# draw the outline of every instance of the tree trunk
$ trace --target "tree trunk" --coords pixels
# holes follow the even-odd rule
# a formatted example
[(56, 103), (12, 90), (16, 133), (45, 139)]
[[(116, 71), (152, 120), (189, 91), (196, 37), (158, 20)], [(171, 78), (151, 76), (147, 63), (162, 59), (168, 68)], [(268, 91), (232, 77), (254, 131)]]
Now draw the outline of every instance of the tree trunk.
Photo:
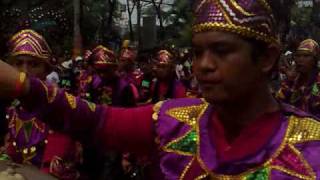
[(81, 0), (73, 0), (74, 14), (74, 37), (73, 44), (74, 42), (73, 51), (73, 58), (77, 58), (76, 57), (81, 55), (82, 45), (82, 41), (80, 25), (80, 20), (81, 4)]
[(129, 0), (127, 0), (127, 8), (129, 19), (128, 17), (129, 24), (130, 36), (130, 40), (134, 41), (132, 40), (134, 40), (134, 35), (132, 23), (132, 19), (131, 14), (132, 16), (132, 11), (130, 9), (130, 4)]
[(113, 21), (113, 15), (115, 10), (116, 0), (108, 0), (109, 12), (107, 24), (108, 28), (109, 29), (111, 30), (112, 29)]
[(141, 4), (140, 0), (137, 0), (137, 28), (138, 44), (138, 49), (140, 49), (144, 46), (142, 44), (141, 33)]
[(159, 7), (157, 11), (159, 21), (160, 35), (160, 40), (164, 40), (165, 34), (164, 28), (163, 25), (163, 20), (160, 7)]
[(152, 0), (152, 3), (155, 9), (157, 16), (159, 20), (159, 29), (160, 27), (159, 31), (159, 33), (160, 31), (159, 36), (160, 34), (159, 39), (162, 40), (164, 39), (164, 32), (163, 21), (161, 11), (161, 6), (163, 2), (163, 0), (160, 0), (158, 5), (157, 6), (156, 0)]

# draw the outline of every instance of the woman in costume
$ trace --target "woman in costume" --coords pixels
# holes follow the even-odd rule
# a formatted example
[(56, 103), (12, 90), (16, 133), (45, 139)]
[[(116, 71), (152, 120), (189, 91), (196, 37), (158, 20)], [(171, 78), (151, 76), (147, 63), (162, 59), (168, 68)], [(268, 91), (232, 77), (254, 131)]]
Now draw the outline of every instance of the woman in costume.
[(92, 139), (99, 142), (99, 148), (110, 148), (145, 153), (149, 152), (159, 156), (161, 171), (164, 177), (158, 179), (267, 179), (320, 179), (320, 160), (318, 156), (320, 148), (320, 124), (313, 116), (289, 106), (279, 103), (272, 95), (269, 89), (269, 75), (278, 58), (280, 51), (276, 30), (275, 14), (272, 10), (272, 2), (264, 0), (251, 1), (243, 0), (236, 1), (230, 0), (197, 0), (194, 9), (195, 21), (193, 25), (194, 71), (201, 88), (204, 99), (186, 99), (168, 100), (159, 104), (129, 109), (93, 105), (59, 90), (51, 103), (47, 99), (47, 95), (51, 96), (56, 91), (55, 87), (47, 89), (41, 85), (41, 81), (31, 78), (19, 79), (25, 75), (16, 71), (6, 64), (0, 61), (0, 82), (1, 88), (0, 97), (11, 96), (13, 90), (28, 107), (45, 107), (60, 115), (68, 115), (69, 118), (46, 122), (53, 125), (61, 125), (66, 132), (78, 135), (79, 140)]

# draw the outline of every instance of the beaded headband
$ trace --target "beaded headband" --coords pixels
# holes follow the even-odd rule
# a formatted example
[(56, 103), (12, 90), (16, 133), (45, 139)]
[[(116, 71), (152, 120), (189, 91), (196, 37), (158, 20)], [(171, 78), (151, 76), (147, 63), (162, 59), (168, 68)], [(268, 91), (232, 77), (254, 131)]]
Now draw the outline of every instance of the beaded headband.
[(113, 51), (101, 45), (98, 46), (92, 50), (91, 59), (93, 61), (93, 65), (97, 68), (107, 68), (109, 64), (110, 65), (116, 65), (117, 63), (115, 55)]
[(21, 31), (16, 34), (10, 39), (8, 43), (9, 49), (9, 56), (14, 57), (14, 56), (23, 55), (28, 55), (39, 58), (40, 59), (50, 60), (52, 56), (52, 52), (49, 46), (43, 36), (42, 36), (36, 32), (30, 29), (26, 29)]
[(268, 43), (273, 42), (278, 42), (277, 37), (275, 26), (275, 22), (273, 14), (270, 6), (267, 0), (197, 0), (194, 9), (195, 19), (192, 30), (193, 30), (193, 33), (197, 33), (209, 31), (222, 31), (234, 33), (244, 37), (257, 39)]
[(307, 39), (303, 41), (302, 41), (297, 49), (297, 51), (305, 51), (310, 53), (314, 55), (318, 55), (319, 53), (319, 44), (315, 41), (311, 39)]

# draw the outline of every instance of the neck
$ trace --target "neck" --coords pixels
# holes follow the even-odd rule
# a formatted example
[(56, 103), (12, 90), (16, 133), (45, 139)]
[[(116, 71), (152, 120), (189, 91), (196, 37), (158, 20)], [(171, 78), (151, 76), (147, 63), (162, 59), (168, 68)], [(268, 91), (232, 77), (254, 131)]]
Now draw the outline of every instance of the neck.
[(229, 104), (219, 105), (216, 108), (218, 115), (218, 117), (225, 130), (225, 134), (227, 141), (231, 142), (240, 135), (241, 131), (249, 124), (255, 120), (260, 116), (264, 114), (274, 112), (279, 109), (279, 105), (272, 95), (269, 90), (268, 85), (255, 89), (255, 92), (249, 93), (245, 96), (237, 101)]
[(312, 71), (305, 73), (301, 73), (298, 80), (298, 84), (299, 84), (303, 86), (307, 86), (314, 77), (316, 72), (316, 70), (312, 70)]

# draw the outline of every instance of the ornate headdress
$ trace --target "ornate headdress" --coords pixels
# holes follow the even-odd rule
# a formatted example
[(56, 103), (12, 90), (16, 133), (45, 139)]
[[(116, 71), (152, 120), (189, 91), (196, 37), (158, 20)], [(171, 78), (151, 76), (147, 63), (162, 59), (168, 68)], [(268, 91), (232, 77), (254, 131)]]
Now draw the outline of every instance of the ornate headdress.
[(195, 20), (193, 26), (193, 33), (197, 33), (202, 32), (215, 30), (216, 31), (224, 31), (238, 34), (244, 37), (257, 39), (268, 43), (273, 42), (277, 42), (277, 35), (275, 26), (275, 22), (272, 10), (267, 0), (197, 0), (194, 8)]
[(168, 63), (172, 62), (173, 55), (167, 50), (160, 50), (157, 54), (157, 59), (160, 64), (170, 64)]
[(26, 29), (21, 31), (16, 34), (10, 39), (8, 43), (9, 49), (9, 56), (14, 57), (20, 55), (27, 55), (39, 58), (40, 59), (46, 60), (46, 62), (51, 63), (52, 57), (52, 52), (49, 46), (43, 36), (42, 36), (36, 32), (30, 29)]
[(102, 69), (106, 68), (110, 65), (116, 65), (117, 63), (117, 61), (115, 55), (113, 51), (101, 45), (98, 46), (92, 50), (91, 59), (95, 68)]
[(307, 39), (303, 41), (302, 41), (297, 49), (297, 51), (304, 51), (312, 54), (313, 55), (318, 55), (319, 53), (319, 44), (315, 41), (311, 39)]

